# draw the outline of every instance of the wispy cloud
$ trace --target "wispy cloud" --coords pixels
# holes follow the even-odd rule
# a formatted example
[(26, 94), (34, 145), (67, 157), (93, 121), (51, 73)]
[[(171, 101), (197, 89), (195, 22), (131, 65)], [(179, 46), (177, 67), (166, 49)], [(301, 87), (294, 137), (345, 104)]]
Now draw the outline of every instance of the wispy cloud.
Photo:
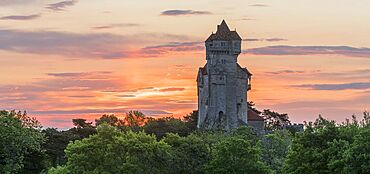
[(29, 31), (7, 30), (0, 30), (0, 50), (4, 50), (24, 53), (43, 54), (49, 54), (60, 55), (69, 57), (114, 58), (120, 58), (126, 56), (122, 47), (128, 43), (132, 43), (136, 41), (128, 37), (111, 34), (85, 34), (69, 33), (45, 31)]
[(158, 90), (161, 92), (169, 92), (182, 91), (186, 89), (184, 88), (171, 87), (169, 88), (164, 88)]
[(125, 94), (121, 95), (115, 95), (118, 97), (127, 98), (131, 98), (136, 97), (136, 95), (130, 94)]
[(41, 17), (41, 15), (39, 14), (34, 14), (30, 15), (13, 15), (0, 17), (0, 20), (31, 20)]
[(286, 74), (301, 74), (306, 72), (307, 71), (299, 70), (282, 70), (278, 71), (264, 72), (267, 74), (277, 75)]
[(253, 38), (246, 38), (248, 39), (243, 39), (243, 41), (250, 42), (264, 41), (263, 40), (265, 39)]
[(0, 93), (4, 92), (4, 93), (13, 91), (14, 92), (22, 92), (27, 93), (53, 91), (81, 91), (92, 90), (96, 91), (112, 89), (112, 88), (119, 87), (114, 82), (115, 78), (110, 72), (100, 71), (94, 72), (69, 73), (49, 73), (47, 74), (50, 78), (40, 80), (28, 85), (18, 85), (0, 86)]
[[(32, 110), (45, 108), (44, 106), (48, 105), (48, 108), (52, 107), (57, 108), (66, 108), (78, 105), (82, 106), (86, 105), (95, 106), (100, 106), (98, 101), (91, 102), (89, 96), (98, 96), (99, 91), (123, 88), (118, 82), (123, 80), (122, 78), (118, 80), (115, 76), (109, 74), (97, 72), (87, 72), (82, 74), (77, 73), (72, 76), (66, 75), (57, 76), (53, 75), (28, 84), (18, 85), (0, 85), (0, 105), (15, 109), (28, 109), (29, 106)], [(68, 100), (68, 102), (64, 101)]]
[(172, 16), (189, 15), (207, 15), (212, 14), (212, 13), (208, 11), (204, 11), (188, 10), (166, 10), (161, 13), (162, 16)]
[(281, 38), (269, 38), (265, 39), (265, 41), (272, 42), (286, 41), (287, 41), (287, 39)]
[(74, 98), (93, 98), (96, 96), (86, 95), (72, 95), (74, 96), (69, 96), (67, 97)]
[(358, 89), (370, 89), (370, 82), (357, 82), (353, 83), (349, 83), (333, 84), (309, 84), (297, 85), (293, 85), (293, 87), (304, 88), (306, 88), (316, 90), (348, 90), (353, 89), (351, 90)]
[(248, 6), (255, 7), (270, 7), (270, 5), (264, 4), (253, 4)]
[(40, 78), (33, 82), (25, 84), (11, 85), (0, 85), (0, 106), (7, 106), (2, 109), (26, 109), (30, 114), (35, 115), (47, 126), (53, 125), (60, 127), (64, 125), (55, 125), (52, 120), (56, 118), (64, 120), (70, 120), (77, 116), (96, 117), (102, 114), (109, 113), (123, 113), (132, 110), (139, 110), (150, 116), (167, 116), (180, 109), (190, 110), (195, 107), (196, 101), (189, 99), (178, 99), (179, 95), (183, 95), (185, 88), (180, 86), (161, 86), (157, 87), (147, 86), (142, 86), (130, 87), (122, 84), (129, 84), (126, 79), (105, 71), (91, 72), (59, 72), (47, 73), (47, 77)]
[(172, 52), (182, 52), (199, 51), (204, 50), (204, 47), (202, 42), (173, 42), (166, 44), (162, 45), (150, 46), (143, 48), (138, 53), (146, 56), (156, 56)]
[[(120, 35), (105, 33), (91, 33), (87, 34), (46, 31), (31, 31), (9, 30), (0, 30), (0, 50), (1, 50), (32, 54), (51, 55), (58, 55), (73, 58), (102, 58), (106, 59), (127, 58), (131, 56), (135, 50), (132, 47), (141, 45), (143, 43), (158, 43), (159, 41), (164, 42), (170, 40), (176, 41), (179, 40), (189, 40), (187, 36), (156, 33), (144, 33), (133, 35)], [(154, 48), (148, 48), (148, 51), (156, 49)]]
[(76, 0), (66, 0), (68, 1), (63, 1), (56, 3), (48, 4), (45, 8), (55, 11), (64, 11), (67, 7), (75, 5), (78, 1)]
[[(47, 114), (59, 115), (78, 114), (97, 114), (116, 113), (125, 113), (131, 110), (132, 109), (121, 108), (123, 109), (90, 109), (72, 110), (57, 110), (39, 111), (31, 111), (30, 113), (36, 114), (49, 115)], [(172, 114), (170, 113), (165, 111), (159, 110), (139, 110), (141, 111), (145, 114), (147, 115), (158, 114)]]
[(132, 89), (116, 90), (108, 90), (102, 91), (100, 92), (107, 93), (117, 93), (132, 92), (141, 92), (149, 90), (151, 90), (151, 91), (155, 89), (154, 87), (142, 87), (140, 88)]
[(359, 57), (370, 58), (370, 48), (366, 48), (366, 47), (359, 48), (347, 46), (293, 46), (283, 45), (279, 45), (277, 46), (271, 46), (256, 48), (248, 49), (243, 51), (243, 53), (249, 54), (260, 55), (341, 55), (351, 57)]
[(97, 71), (95, 72), (71, 72), (53, 73), (47, 73), (48, 76), (59, 77), (77, 78), (79, 79), (92, 78), (96, 79), (100, 78), (104, 78), (108, 75), (110, 75), (113, 73), (109, 71)]
[(247, 39), (243, 39), (243, 41), (250, 42), (260, 42), (264, 41), (269, 42), (275, 42), (288, 41), (288, 39), (280, 38), (245, 38)]
[(99, 30), (110, 29), (114, 28), (127, 27), (133, 27), (140, 26), (140, 24), (130, 23), (123, 23), (121, 24), (115, 24), (103, 25), (92, 27), (93, 30)]
[[(281, 109), (288, 110), (296, 110), (300, 112), (303, 110), (318, 111), (325, 112), (329, 110), (335, 111), (337, 112), (342, 110), (340, 109), (346, 109), (344, 108), (351, 110), (352, 113), (341, 115), (343, 114), (335, 114), (333, 115), (334, 117), (341, 116), (344, 118), (348, 117), (354, 113), (353, 111), (358, 112), (360, 112), (367, 109), (368, 108), (364, 107), (363, 109), (364, 103), (366, 107), (366, 104), (370, 103), (370, 96), (365, 94), (366, 95), (362, 95), (347, 99), (337, 99), (335, 100), (334, 98), (330, 99), (323, 100), (323, 99), (318, 100), (296, 101), (291, 101), (284, 103), (280, 103), (279, 106)], [(320, 114), (320, 112), (316, 114)], [(347, 107), (350, 106), (352, 107)]]
[(362, 81), (365, 80), (370, 79), (370, 69), (358, 69), (356, 70), (347, 71), (335, 72), (328, 72), (312, 73), (311, 76), (317, 76), (329, 79), (341, 79)]
[(32, 3), (37, 1), (41, 1), (39, 0), (0, 0), (0, 5), (2, 6), (6, 6), (19, 5), (23, 5), (28, 3)]
[(255, 20), (257, 19), (246, 17), (244, 17), (236, 20), (241, 21), (250, 21)]

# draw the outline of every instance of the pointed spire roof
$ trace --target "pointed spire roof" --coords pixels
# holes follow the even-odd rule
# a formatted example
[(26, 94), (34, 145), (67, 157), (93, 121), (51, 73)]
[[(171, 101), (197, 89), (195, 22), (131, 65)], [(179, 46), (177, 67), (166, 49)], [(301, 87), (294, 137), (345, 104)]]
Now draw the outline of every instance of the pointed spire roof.
[(223, 32), (229, 32), (230, 30), (228, 26), (225, 21), (224, 19), (219, 26), (218, 24), (217, 31), (221, 31), (220, 32), (222, 31)]
[(217, 26), (217, 30), (216, 33), (212, 33), (208, 38), (206, 41), (207, 42), (215, 40), (231, 41), (232, 40), (242, 40), (238, 33), (235, 31), (230, 31), (229, 27), (228, 26), (225, 21), (226, 20), (223, 20), (220, 25)]

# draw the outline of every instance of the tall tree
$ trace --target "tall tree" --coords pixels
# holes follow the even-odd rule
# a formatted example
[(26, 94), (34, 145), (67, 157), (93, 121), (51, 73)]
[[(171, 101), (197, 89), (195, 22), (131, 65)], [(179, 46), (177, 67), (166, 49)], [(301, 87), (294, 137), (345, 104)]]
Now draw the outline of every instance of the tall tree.
[(124, 120), (126, 125), (130, 127), (136, 127), (143, 126), (145, 123), (146, 119), (145, 114), (141, 113), (143, 112), (137, 111), (129, 111), (126, 115)]
[(93, 135), (88, 138), (76, 141), (68, 145), (66, 152), (68, 159), (66, 166), (52, 169), (51, 168), (50, 173), (64, 172), (71, 173), (87, 174), (96, 173), (165, 173), (167, 170), (170, 158), (170, 146), (162, 141), (158, 142), (154, 136), (147, 135), (143, 132), (135, 133), (130, 131), (125, 133), (122, 132), (113, 127), (106, 124), (103, 124), (97, 127), (97, 134)]
[(34, 128), (40, 127), (38, 123), (35, 119), (28, 117), (26, 113), (24, 114), (19, 114), (20, 112), (16, 113), (15, 111), (7, 112), (9, 111), (0, 111), (0, 173), (10, 174), (11, 173), (18, 173), (24, 166), (25, 156), (32, 152), (42, 152), (41, 145), (45, 141), (43, 134), (39, 130)]
[(101, 124), (106, 123), (112, 126), (118, 126), (123, 125), (123, 122), (117, 117), (113, 114), (107, 115), (109, 114), (105, 114), (100, 117), (100, 118), (95, 120), (96, 127), (97, 126), (99, 126)]
[(330, 152), (328, 150), (330, 145), (327, 143), (339, 138), (339, 131), (335, 124), (335, 122), (327, 120), (321, 117), (319, 117), (314, 123), (310, 123), (305, 126), (307, 126), (306, 130), (302, 133), (295, 136), (284, 167), (284, 173), (297, 174), (322, 173), (323, 174), (330, 173), (328, 165), (330, 159), (328, 156)]
[(168, 133), (176, 133), (180, 135), (181, 136), (185, 136), (189, 135), (191, 131), (189, 127), (181, 119), (177, 119), (172, 117), (164, 117), (166, 118), (153, 119), (148, 121), (143, 127), (144, 131), (149, 134), (153, 134), (157, 136), (158, 139), (160, 139), (166, 135)]
[(198, 110), (195, 110), (189, 114), (185, 116), (184, 117), (184, 121), (185, 121), (188, 128), (192, 131), (193, 131), (197, 130), (198, 118)]
[(284, 162), (291, 144), (291, 139), (292, 137), (289, 131), (285, 130), (277, 130), (272, 133), (265, 135), (262, 139), (262, 158), (263, 160), (269, 167), (271, 169), (277, 174), (281, 174), (283, 173), (282, 169), (283, 169)]
[(72, 121), (75, 127), (79, 129), (82, 128), (93, 127), (92, 124), (92, 122), (85, 122), (88, 120), (84, 119), (79, 118), (75, 119), (72, 119)]
[(59, 165), (64, 165), (67, 161), (64, 150), (66, 150), (65, 149), (69, 143), (75, 140), (81, 139), (80, 135), (75, 134), (70, 131), (59, 131), (56, 129), (52, 128), (48, 128), (42, 131), (45, 135), (47, 139), (45, 143), (43, 145), (43, 150), (44, 148), (46, 155), (47, 153), (47, 158), (49, 162), (48, 166), (53, 166), (55, 167)]
[(277, 112), (272, 111), (268, 109), (265, 109), (262, 113), (263, 118), (264, 116), (265, 121), (265, 125), (266, 129), (271, 130), (276, 130), (284, 128), (286, 126), (291, 124), (290, 120), (289, 119), (288, 114), (281, 114)]
[(212, 158), (205, 168), (207, 173), (232, 174), (247, 173), (262, 174), (271, 173), (267, 166), (261, 161), (260, 156), (260, 150), (257, 146), (253, 146), (251, 142), (240, 138), (235, 137), (231, 137), (223, 140), (215, 145), (212, 150)]
[(358, 173), (365, 174), (370, 173), (370, 125), (366, 125), (365, 127), (360, 130), (358, 134), (354, 137), (354, 141), (345, 152), (343, 156), (345, 157), (345, 162), (346, 166), (344, 171), (347, 173)]
[(365, 120), (358, 122), (355, 116), (352, 121), (339, 125), (332, 121), (327, 120), (320, 116), (314, 123), (308, 123), (304, 132), (296, 134), (292, 142), (292, 145), (287, 156), (283, 171), (290, 174), (320, 173), (324, 174), (337, 173), (370, 173), (370, 164), (369, 166), (370, 155), (369, 142), (370, 132), (368, 127), (364, 124), (358, 124), (366, 122)]
[(258, 110), (255, 106), (255, 103), (252, 101), (248, 101), (247, 106), (248, 104), (248, 109), (250, 109), (256, 113), (259, 114), (263, 113), (262, 112)]
[(204, 165), (209, 161), (210, 157), (210, 150), (209, 148), (202, 138), (194, 134), (192, 134), (186, 137), (182, 137), (176, 134), (167, 134), (163, 141), (171, 146), (171, 154), (172, 158), (170, 167), (169, 172), (170, 171), (182, 174), (200, 174), (204, 173)]

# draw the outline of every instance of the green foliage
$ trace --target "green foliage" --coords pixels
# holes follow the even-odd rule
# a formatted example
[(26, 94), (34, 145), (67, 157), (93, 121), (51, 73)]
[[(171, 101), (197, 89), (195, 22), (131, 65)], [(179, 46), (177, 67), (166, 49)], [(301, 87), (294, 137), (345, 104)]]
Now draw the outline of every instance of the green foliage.
[(314, 123), (310, 123), (306, 125), (306, 130), (302, 133), (297, 134), (294, 138), (284, 166), (284, 172), (289, 174), (322, 173), (370, 173), (370, 153), (369, 142), (370, 132), (366, 120), (367, 118), (365, 114), (364, 119), (361, 123), (357, 121), (356, 117), (353, 117), (351, 124), (349, 121), (341, 125), (336, 125), (334, 121), (328, 121), (320, 116)]
[(291, 140), (291, 135), (289, 131), (285, 130), (278, 130), (270, 134), (265, 135), (262, 141), (263, 146), (262, 151), (262, 158), (265, 164), (266, 164), (275, 172), (273, 173), (279, 174), (283, 173), (282, 170), (286, 156), (287, 156), (289, 148), (290, 148)]
[(123, 132), (112, 126), (105, 124), (101, 124), (97, 129), (97, 134), (91, 136), (87, 138), (70, 143), (65, 151), (69, 160), (65, 166), (50, 169), (48, 173), (93, 173), (105, 173), (109, 174), (114, 173), (215, 173), (270, 173), (270, 169), (261, 161), (261, 144), (256, 135), (250, 127), (243, 127), (230, 133), (220, 132), (199, 132), (185, 136), (169, 133), (161, 140), (157, 140), (156, 137), (148, 135), (143, 132), (136, 133), (131, 131)]
[(176, 134), (167, 134), (163, 140), (173, 148), (171, 148), (172, 160), (169, 171), (184, 174), (199, 174), (204, 173), (203, 168), (205, 164), (209, 161), (210, 157), (210, 149), (201, 138), (194, 134), (192, 134), (186, 137), (181, 137)]
[(131, 131), (124, 133), (111, 126), (102, 123), (97, 129), (97, 134), (91, 136), (82, 140), (78, 140), (73, 143), (69, 144), (66, 150), (68, 161), (65, 168), (71, 173), (81, 174), (100, 173), (161, 173), (165, 172), (170, 159), (170, 153), (169, 155), (170, 146), (162, 141), (158, 142), (154, 136), (147, 135), (143, 132), (135, 133), (131, 132)]
[(362, 129), (361, 130), (354, 138), (354, 141), (350, 146), (344, 153), (346, 165), (345, 170), (345, 172), (350, 173), (364, 173), (362, 174), (370, 173), (370, 125), (368, 124), (367, 126)]
[(72, 131), (59, 131), (55, 129), (51, 128), (49, 128), (42, 131), (45, 135), (47, 139), (43, 147), (47, 155), (48, 160), (49, 162), (49, 166), (53, 166), (55, 167), (59, 165), (63, 165), (66, 163), (67, 159), (66, 159), (64, 151), (68, 144), (72, 141), (76, 140), (81, 139), (79, 135), (72, 133)]
[(66, 132), (65, 133), (69, 132), (70, 133), (75, 135), (79, 137), (79, 139), (81, 139), (89, 137), (91, 135), (96, 134), (96, 128), (92, 127), (86, 127), (82, 128), (72, 128), (70, 129)]
[(189, 114), (185, 116), (184, 115), (184, 120), (186, 124), (190, 131), (192, 131), (192, 132), (197, 130), (198, 114), (198, 110), (195, 110)]
[(55, 167), (53, 167), (49, 169), (47, 173), (50, 174), (70, 174), (71, 172), (70, 173), (66, 166), (59, 166), (57, 167), (53, 168)]
[(44, 140), (43, 134), (39, 132), (36, 128), (42, 127), (35, 119), (28, 117), (26, 113), (22, 114), (21, 112), (16, 113), (15, 111), (7, 112), (9, 111), (0, 111), (0, 169), (0, 173), (10, 174), (11, 173), (17, 173), (23, 169), (25, 161), (25, 157), (32, 152), (42, 152), (41, 145)]
[(312, 173), (330, 173), (330, 171), (327, 164), (330, 162), (329, 154), (333, 152), (329, 151), (329, 150), (333, 149), (328, 142), (333, 142), (334, 140), (339, 138), (339, 130), (336, 126), (334, 122), (326, 120), (320, 116), (315, 122), (314, 124), (310, 123), (302, 134), (297, 134), (293, 141), (292, 146), (287, 158), (284, 170), (287, 173), (297, 174)]
[(84, 119), (72, 119), (72, 121), (75, 127), (79, 129), (82, 128), (92, 127), (92, 122), (85, 122), (88, 120)]
[(276, 130), (284, 128), (286, 125), (290, 125), (291, 124), (289, 118), (287, 114), (282, 114), (272, 111), (268, 109), (264, 109), (266, 110), (263, 110), (262, 115), (264, 117), (265, 121), (265, 128), (268, 130)]
[(258, 137), (251, 127), (241, 127), (231, 132), (216, 131), (198, 132), (194, 135), (201, 139), (208, 146), (210, 150), (210, 154), (211, 158), (205, 166), (204, 171), (207, 173), (270, 173), (270, 172), (266, 165), (262, 162), (261, 157), (261, 143)]
[[(45, 135), (47, 139), (45, 143), (44, 143), (42, 147), (45, 152), (46, 156), (44, 157), (46, 160), (46, 166), (51, 167), (51, 166), (55, 167), (59, 165), (63, 165), (66, 164), (67, 160), (66, 155), (64, 151), (69, 143), (78, 140), (89, 137), (91, 135), (96, 134), (96, 129), (89, 124), (84, 124), (86, 121), (78, 119), (79, 121), (77, 122), (82, 123), (80, 126), (77, 126), (66, 131), (58, 131), (57, 129), (49, 128), (42, 131)], [(85, 125), (86, 126), (81, 126), (81, 125)]]
[(146, 118), (144, 114), (142, 112), (138, 111), (129, 111), (126, 115), (124, 120), (126, 125), (132, 128), (139, 127), (139, 126), (143, 126), (145, 124)]
[(235, 137), (230, 137), (221, 141), (214, 146), (212, 150), (212, 158), (206, 166), (205, 169), (207, 173), (233, 174), (252, 173), (259, 174), (270, 173), (269, 169), (265, 165), (260, 159), (260, 150), (257, 146), (253, 146), (251, 142), (246, 140)]
[(100, 117), (101, 118), (95, 120), (95, 122), (96, 126), (100, 126), (99, 125), (104, 123), (108, 124), (112, 126), (119, 126), (123, 125), (121, 120), (119, 120), (119, 118), (112, 114), (110, 115), (104, 114), (104, 115)]
[(143, 127), (143, 130), (147, 133), (156, 135), (158, 139), (160, 139), (164, 137), (167, 133), (173, 133), (177, 134), (181, 136), (185, 136), (189, 135), (197, 130), (197, 125), (198, 111), (196, 110), (183, 117), (185, 119), (183, 120), (171, 117), (168, 117), (156, 119), (148, 119), (148, 120)]
[(142, 112), (138, 111), (129, 111), (129, 112), (125, 114), (123, 119), (119, 119), (118, 117), (113, 114), (108, 115), (106, 114), (102, 115), (100, 118), (95, 120), (95, 125), (98, 126), (104, 123), (114, 126), (124, 131), (131, 131), (138, 132), (142, 130), (142, 126), (145, 125), (148, 119)]
[(66, 131), (60, 131), (50, 128), (42, 130), (39, 122), (34, 118), (29, 117), (26, 112), (0, 111), (0, 173), (23, 173), (28, 174), (39, 173), (48, 167), (47, 172), (51, 174), (104, 174), (127, 173), (247, 173), (305, 174), (318, 173), (322, 174), (331, 173), (348, 173), (361, 174), (370, 173), (370, 112), (364, 112), (364, 118), (358, 121), (355, 116), (339, 125), (320, 116), (315, 122), (306, 124), (306, 131), (291, 134), (289, 130), (281, 129), (290, 124), (287, 115), (265, 110), (264, 114), (271, 118), (269, 127), (271, 131), (265, 135), (256, 134), (250, 127), (241, 127), (230, 132), (218, 131), (206, 131), (196, 130), (197, 112), (195, 111), (186, 116), (184, 120), (172, 118), (148, 119), (141, 113), (137, 111), (130, 111), (123, 120), (113, 115), (104, 115), (96, 121), (97, 129), (84, 119), (74, 119), (73, 121), (76, 127)]
[(153, 119), (148, 121), (143, 128), (145, 132), (149, 134), (153, 134), (160, 139), (166, 135), (168, 133), (175, 133), (180, 135), (181, 136), (185, 136), (190, 134), (192, 132), (191, 131), (184, 121), (171, 117), (167, 117), (165, 118)]
[(257, 145), (259, 143), (260, 139), (257, 135), (255, 131), (251, 127), (247, 126), (242, 126), (231, 132), (231, 136), (237, 137), (242, 139), (250, 141), (252, 144), (253, 145)]

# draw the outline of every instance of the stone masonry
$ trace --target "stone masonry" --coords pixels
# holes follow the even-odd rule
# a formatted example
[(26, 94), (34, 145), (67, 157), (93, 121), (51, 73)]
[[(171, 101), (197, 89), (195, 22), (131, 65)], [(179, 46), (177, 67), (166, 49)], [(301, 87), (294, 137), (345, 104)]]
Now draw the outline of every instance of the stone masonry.
[(201, 68), (199, 68), (197, 80), (198, 96), (198, 109), (199, 113), (198, 118), (198, 127), (204, 129), (219, 129), (227, 131), (240, 126), (247, 124), (248, 117), (247, 92), (250, 88), (251, 78), (252, 74), (245, 68), (243, 68), (237, 63), (237, 59), (241, 51), (241, 44), (242, 40), (236, 31), (231, 31), (224, 20), (220, 25), (218, 25), (216, 33), (212, 33), (205, 42), (206, 50), (206, 58), (207, 62), (205, 66)]

